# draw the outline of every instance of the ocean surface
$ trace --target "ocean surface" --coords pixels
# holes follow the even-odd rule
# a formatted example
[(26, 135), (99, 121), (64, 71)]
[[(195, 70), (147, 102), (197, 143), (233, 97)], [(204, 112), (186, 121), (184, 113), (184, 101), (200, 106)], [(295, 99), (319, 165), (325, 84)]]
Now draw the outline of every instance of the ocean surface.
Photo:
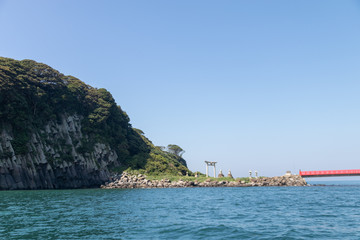
[(125, 190), (117, 189), (109, 190), (95, 189), (71, 190), (9, 191), (0, 191), (0, 239), (328, 239), (360, 239), (360, 184), (348, 185), (300, 187), (259, 187), (237, 188), (194, 188), (172, 189), (133, 189)]

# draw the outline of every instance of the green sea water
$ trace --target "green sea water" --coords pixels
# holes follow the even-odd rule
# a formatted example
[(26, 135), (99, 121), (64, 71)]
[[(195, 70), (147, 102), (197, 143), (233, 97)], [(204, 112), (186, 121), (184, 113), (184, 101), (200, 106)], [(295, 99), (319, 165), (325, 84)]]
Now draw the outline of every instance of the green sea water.
[(8, 191), (0, 191), (0, 239), (360, 239), (360, 185), (355, 186), (301, 187), (213, 188), (151, 189), (108, 190), (96, 189), (72, 190)]

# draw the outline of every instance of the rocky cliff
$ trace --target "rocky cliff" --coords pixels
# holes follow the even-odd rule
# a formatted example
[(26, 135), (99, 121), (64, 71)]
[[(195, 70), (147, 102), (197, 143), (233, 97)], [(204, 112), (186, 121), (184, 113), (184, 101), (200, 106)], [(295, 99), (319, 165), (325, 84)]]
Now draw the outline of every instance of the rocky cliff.
[(46, 189), (98, 187), (110, 178), (110, 171), (121, 171), (127, 168), (158, 171), (158, 166), (162, 166), (166, 171), (172, 167), (174, 172), (186, 172), (187, 168), (173, 156), (156, 148), (139, 130), (132, 128), (127, 115), (115, 102), (108, 90), (94, 88), (71, 76), (66, 76), (44, 64), (29, 60), (18, 61), (0, 57), (0, 190), (15, 189)]
[(1, 132), (0, 153), (2, 156), (0, 164), (0, 189), (42, 189), (65, 188), (96, 187), (109, 179), (109, 173), (108, 166), (113, 165), (117, 165), (118, 157), (116, 152), (108, 144), (100, 143), (95, 143), (93, 151), (83, 153), (79, 152), (83, 140), (89, 137), (84, 136), (81, 130), (81, 118), (76, 115), (61, 114), (61, 122), (51, 121), (38, 131), (32, 133), (29, 141), (27, 144), (30, 149), (26, 154), (21, 155), (17, 155), (12, 144), (14, 138), (11, 125), (3, 127)]

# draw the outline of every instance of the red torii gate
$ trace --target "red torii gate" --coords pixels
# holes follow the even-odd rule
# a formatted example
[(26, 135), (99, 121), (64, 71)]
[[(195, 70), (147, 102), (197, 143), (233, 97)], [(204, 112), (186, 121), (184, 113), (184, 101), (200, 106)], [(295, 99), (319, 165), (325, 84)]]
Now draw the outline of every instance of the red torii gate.
[(360, 169), (356, 169), (352, 170), (334, 170), (316, 171), (299, 171), (299, 175), (303, 177), (326, 177), (345, 176), (360, 176)]

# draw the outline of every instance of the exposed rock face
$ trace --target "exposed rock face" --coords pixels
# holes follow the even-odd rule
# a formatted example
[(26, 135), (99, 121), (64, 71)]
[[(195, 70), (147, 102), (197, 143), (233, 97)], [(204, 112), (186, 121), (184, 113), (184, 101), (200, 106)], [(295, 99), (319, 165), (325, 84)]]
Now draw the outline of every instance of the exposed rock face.
[(100, 187), (105, 189), (124, 188), (173, 188), (196, 187), (240, 187), (263, 186), (306, 186), (307, 184), (305, 180), (301, 176), (297, 175), (279, 177), (265, 178), (252, 179), (248, 184), (243, 181), (213, 181), (212, 182), (210, 178), (203, 182), (191, 181), (183, 181), (181, 180), (173, 182), (167, 179), (157, 180), (152, 181), (146, 179), (146, 176), (140, 174), (137, 176), (133, 175), (133, 177), (125, 172), (120, 176), (113, 177), (112, 181), (105, 184)]
[(96, 143), (91, 151), (83, 151), (84, 145), (88, 137), (83, 135), (81, 129), (81, 116), (63, 114), (60, 121), (51, 121), (42, 129), (34, 131), (28, 144), (31, 151), (24, 155), (16, 155), (12, 144), (13, 136), (11, 126), (3, 126), (0, 139), (0, 190), (25, 189), (47, 189), (70, 188), (97, 187), (109, 180), (110, 174), (108, 168), (109, 165), (116, 165), (118, 156), (109, 146), (102, 143)]

